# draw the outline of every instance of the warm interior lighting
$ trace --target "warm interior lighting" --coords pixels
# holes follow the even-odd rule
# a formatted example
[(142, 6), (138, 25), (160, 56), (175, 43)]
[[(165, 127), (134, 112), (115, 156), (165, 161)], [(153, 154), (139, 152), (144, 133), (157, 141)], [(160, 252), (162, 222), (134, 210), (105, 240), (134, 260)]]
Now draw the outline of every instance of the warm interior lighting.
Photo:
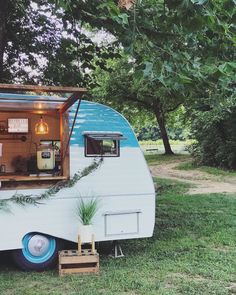
[(118, 6), (121, 8), (126, 8), (128, 10), (135, 4), (135, 0), (119, 0), (118, 2)]
[(40, 121), (35, 125), (35, 133), (38, 134), (48, 134), (49, 130), (48, 124), (45, 121), (44, 123), (43, 119), (41, 115)]

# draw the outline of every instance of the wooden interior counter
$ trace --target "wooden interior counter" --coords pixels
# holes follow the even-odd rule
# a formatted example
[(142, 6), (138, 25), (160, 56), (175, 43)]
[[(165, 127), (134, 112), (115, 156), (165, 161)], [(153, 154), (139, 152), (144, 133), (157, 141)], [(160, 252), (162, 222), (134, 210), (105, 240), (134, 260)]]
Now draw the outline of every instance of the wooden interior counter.
[(0, 175), (0, 182), (14, 182), (33, 181), (42, 181), (47, 180), (45, 181), (52, 180), (58, 181), (60, 180), (64, 180), (68, 179), (64, 176), (50, 176), (52, 175), (46, 176), (39, 175), (37, 176), (19, 175), (13, 175), (3, 174), (5, 175)]
[(68, 178), (64, 176), (46, 176), (38, 175), (40, 176), (19, 175), (15, 175), (3, 174), (5, 175), (0, 175), (0, 191), (2, 190), (27, 189), (34, 189), (49, 188), (58, 181), (67, 180)]

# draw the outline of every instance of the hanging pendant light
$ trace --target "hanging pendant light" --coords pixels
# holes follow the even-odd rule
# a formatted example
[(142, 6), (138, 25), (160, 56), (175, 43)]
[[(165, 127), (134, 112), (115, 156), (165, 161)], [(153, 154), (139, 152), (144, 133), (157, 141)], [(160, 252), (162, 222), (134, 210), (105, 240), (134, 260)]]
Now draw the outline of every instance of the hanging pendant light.
[(40, 120), (35, 126), (35, 133), (38, 134), (42, 135), (47, 134), (49, 133), (49, 129), (48, 124), (44, 121), (43, 120), (42, 115), (40, 119)]
[(135, 0), (119, 0), (118, 2), (118, 6), (121, 8), (126, 8), (128, 10), (135, 4)]

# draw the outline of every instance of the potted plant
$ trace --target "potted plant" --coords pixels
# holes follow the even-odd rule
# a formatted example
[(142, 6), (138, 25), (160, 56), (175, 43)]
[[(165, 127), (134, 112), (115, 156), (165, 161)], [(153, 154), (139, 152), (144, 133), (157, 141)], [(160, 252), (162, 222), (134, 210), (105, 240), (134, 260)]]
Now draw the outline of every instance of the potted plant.
[(98, 199), (94, 198), (93, 199), (86, 201), (82, 199), (80, 199), (80, 200), (77, 207), (77, 214), (81, 223), (79, 227), (79, 233), (82, 243), (84, 243), (91, 242), (93, 233), (92, 221), (95, 215), (98, 210)]

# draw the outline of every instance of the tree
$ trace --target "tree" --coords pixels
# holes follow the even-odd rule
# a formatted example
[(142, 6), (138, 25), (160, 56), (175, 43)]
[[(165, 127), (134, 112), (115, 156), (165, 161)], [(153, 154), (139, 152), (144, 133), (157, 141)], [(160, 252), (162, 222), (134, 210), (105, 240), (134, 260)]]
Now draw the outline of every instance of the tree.
[(7, 12), (8, 1), (1, 0), (0, 3), (1, 8), (0, 13), (0, 81), (2, 80), (3, 72), (3, 58), (6, 45), (6, 21), (7, 15), (6, 10)]
[[(93, 89), (92, 92), (93, 97), (108, 104), (111, 102), (113, 106), (122, 111), (124, 106), (129, 106), (127, 113), (133, 112), (134, 107), (141, 112), (144, 110), (154, 115), (158, 123), (166, 154), (171, 154), (173, 153), (170, 146), (166, 128), (166, 117), (168, 113), (175, 110), (180, 105), (180, 99), (170, 103), (170, 100), (162, 100), (160, 96), (160, 86), (158, 89), (158, 83), (154, 83), (141, 74), (141, 76), (134, 75), (135, 67), (134, 62), (128, 60), (125, 58), (112, 65), (112, 73), (108, 74), (105, 72), (98, 71), (97, 76), (97, 80), (98, 86)], [(130, 106), (131, 102), (133, 106)]]
[(40, 1), (34, 2), (35, 5), (39, 4), (42, 8), (38, 6), (34, 8), (33, 2), (26, 0), (15, 1), (11, 0), (7, 0), (5, 1), (1, 1), (0, 34), (1, 43), (0, 58), (0, 82), (8, 82), (16, 78), (20, 81), (28, 80), (33, 82), (33, 76), (30, 76), (28, 72), (34, 70), (40, 71), (43, 65), (40, 67), (39, 59), (43, 59), (46, 52), (51, 53), (57, 42), (56, 36), (58, 31), (55, 25), (43, 14), (48, 12), (52, 8), (43, 6), (47, 1)]
[[(137, 1), (134, 9), (129, 12), (124, 12), (115, 7), (113, 1), (105, 1), (101, 4), (96, 1), (91, 1), (91, 5), (86, 6), (86, 2), (74, 1), (72, 14), (75, 19), (77, 14), (82, 23), (87, 23), (98, 28), (104, 27), (115, 36), (122, 45), (128, 57), (122, 62), (118, 63), (111, 73), (110, 82), (106, 81), (107, 88), (112, 98), (118, 100), (118, 103), (127, 102), (147, 109), (155, 114), (160, 129), (167, 154), (172, 154), (165, 125), (168, 112), (174, 110), (181, 104), (192, 106), (202, 99), (207, 99), (209, 95), (218, 97), (215, 81), (225, 80), (225, 73), (222, 72), (222, 68), (225, 63), (232, 61), (235, 56), (234, 49), (235, 40), (233, 39), (235, 28), (233, 20), (235, 13), (235, 4), (233, 0), (214, 1), (196, 0), (180, 0), (172, 1), (150, 0), (148, 1)], [(216, 70), (219, 71), (217, 80), (213, 77)], [(225, 88), (225, 82), (221, 82), (219, 87)]]
[(192, 145), (191, 150), (195, 163), (199, 165), (204, 165), (229, 169), (236, 170), (236, 106), (229, 108), (225, 109), (221, 109), (221, 113), (217, 116), (215, 112), (210, 113), (208, 112), (203, 112), (195, 117), (192, 125), (193, 133), (198, 142)]
[(39, 0), (32, 1), (28, 0), (12, 1), (14, 0), (0, 0), (1, 7), (0, 14), (0, 82), (11, 82), (30, 83), (34, 84), (43, 83), (51, 85), (76, 85), (85, 86), (89, 84), (90, 80), (90, 71), (94, 69), (94, 60), (96, 59), (102, 67), (102, 55), (106, 52), (112, 52), (112, 46), (105, 50), (103, 46), (99, 46), (91, 40), (91, 37), (86, 35), (86, 31), (81, 29), (79, 23), (75, 23), (73, 18), (67, 20), (63, 10), (56, 6), (55, 1)]

